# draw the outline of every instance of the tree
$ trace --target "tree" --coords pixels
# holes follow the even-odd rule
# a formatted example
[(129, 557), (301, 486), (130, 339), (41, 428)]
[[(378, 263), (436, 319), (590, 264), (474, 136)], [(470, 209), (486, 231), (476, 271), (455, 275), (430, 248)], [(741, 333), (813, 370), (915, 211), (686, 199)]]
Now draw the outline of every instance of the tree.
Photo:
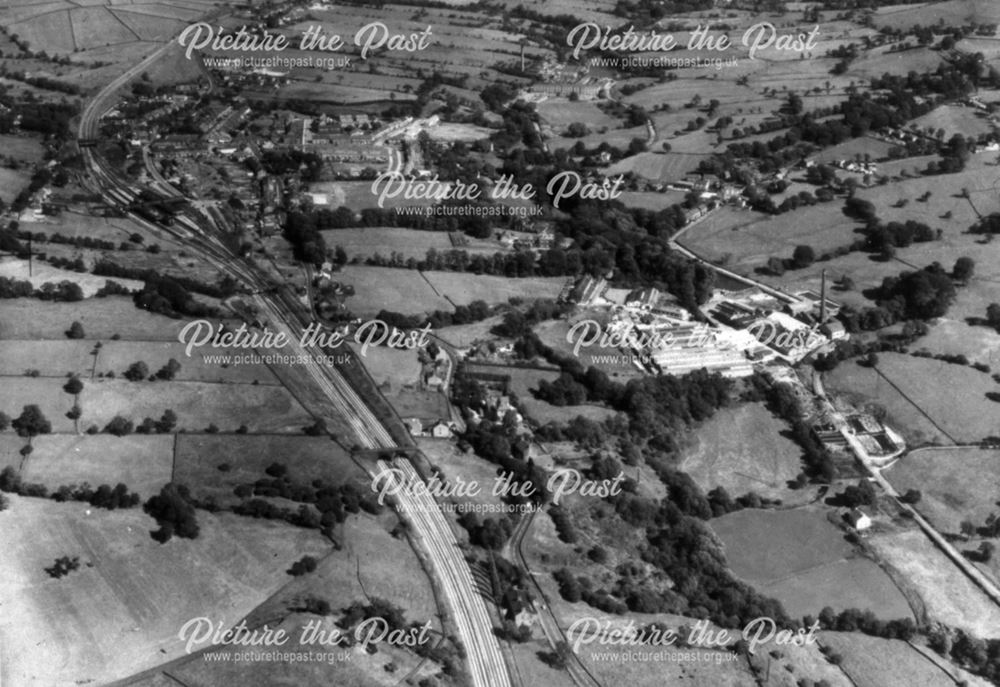
[(66, 336), (71, 339), (81, 339), (85, 338), (85, 333), (82, 324), (78, 321), (74, 321), (66, 332)]
[(104, 432), (119, 437), (127, 435), (132, 433), (134, 428), (132, 421), (129, 420), (117, 414), (104, 428)]
[(129, 366), (129, 367), (124, 374), (125, 378), (131, 381), (141, 381), (149, 377), (149, 369), (145, 362), (141, 361), (138, 361)]
[(813, 248), (807, 245), (797, 245), (793, 252), (792, 260), (794, 265), (798, 268), (802, 268), (810, 266), (815, 260), (815, 254)]
[(922, 498), (922, 494), (920, 490), (914, 489), (910, 489), (899, 499), (904, 503), (911, 504), (915, 504), (919, 502)]
[(176, 373), (180, 371), (181, 365), (176, 359), (170, 358), (166, 364), (161, 369), (157, 371), (156, 375), (157, 379), (169, 381), (174, 379)]
[(63, 390), (70, 395), (78, 395), (84, 388), (83, 382), (76, 376), (72, 376), (63, 387)]
[(38, 435), (51, 433), (51, 424), (45, 417), (38, 405), (31, 404), (24, 406), (21, 415), (10, 423), (18, 435), (29, 439), (29, 445), (31, 439)]
[(318, 562), (316, 558), (306, 555), (294, 563), (288, 571), (288, 574), (295, 576), (300, 576), (312, 572), (317, 568)]
[(1000, 329), (1000, 304), (996, 303), (991, 303), (987, 308), (987, 320), (989, 324), (995, 328)]
[(979, 548), (978, 552), (981, 562), (986, 563), (990, 562), (995, 551), (995, 545), (991, 542), (982, 542)]
[(153, 538), (162, 543), (166, 542), (174, 535), (179, 537), (192, 539), (197, 538), (199, 531), (194, 508), (190, 501), (190, 495), (188, 489), (183, 485), (178, 485), (172, 482), (163, 486), (159, 494), (152, 497), (145, 503), (144, 510), (155, 519), (160, 526), (160, 530), (151, 534)]
[(956, 280), (964, 283), (969, 281), (973, 276), (975, 268), (975, 264), (972, 258), (964, 256), (957, 259), (952, 271), (952, 277)]
[(974, 535), (976, 531), (976, 527), (974, 523), (967, 519), (960, 522), (960, 532), (964, 535), (966, 539), (970, 538)]
[(782, 276), (785, 271), (785, 262), (783, 259), (776, 257), (772, 257), (768, 259), (767, 265), (767, 269), (773, 276)]

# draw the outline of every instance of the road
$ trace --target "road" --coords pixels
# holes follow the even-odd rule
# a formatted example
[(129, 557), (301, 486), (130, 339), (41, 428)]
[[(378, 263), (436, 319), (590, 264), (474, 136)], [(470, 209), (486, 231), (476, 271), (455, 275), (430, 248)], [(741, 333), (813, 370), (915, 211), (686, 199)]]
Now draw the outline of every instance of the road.
[[(153, 223), (133, 214), (135, 220), (172, 235), (254, 294), (250, 300), (272, 329), (285, 332), (291, 342), (288, 355), (305, 355), (305, 370), (350, 426), (362, 447), (372, 449), (393, 449), (396, 444), (389, 430), (336, 368), (319, 363), (312, 355), (322, 353), (317, 347), (304, 348), (298, 344), (302, 329), (300, 308), (289, 288), (276, 288), (271, 278), (258, 267), (239, 258), (225, 242), (225, 226), (218, 231), (214, 222), (189, 205), (168, 224)], [(510, 677), (483, 600), (476, 591), (469, 568), (437, 503), (429, 496), (412, 500), (399, 499), (401, 514), (411, 523), (415, 537), (428, 552), (435, 576), (440, 579), (465, 651), (472, 684), (476, 687), (510, 687)], [(110, 205), (121, 208), (127, 213), (138, 195), (136, 184), (108, 167), (92, 148), (82, 147), (90, 188)], [(82, 114), (78, 131), (80, 140), (98, 138), (100, 117), (114, 105), (119, 91), (166, 53), (173, 43), (168, 43), (114, 80), (92, 99)], [(150, 190), (160, 197), (176, 196), (177, 191), (154, 184)], [(397, 465), (408, 474), (417, 475), (408, 460), (400, 459)]]

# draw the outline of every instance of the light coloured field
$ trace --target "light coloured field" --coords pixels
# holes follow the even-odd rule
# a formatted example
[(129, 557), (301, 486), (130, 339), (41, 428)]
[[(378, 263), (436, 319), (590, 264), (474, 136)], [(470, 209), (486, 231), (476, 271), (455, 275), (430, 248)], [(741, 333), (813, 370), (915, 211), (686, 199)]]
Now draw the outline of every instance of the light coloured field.
[(72, 35), (77, 48), (85, 50), (94, 47), (133, 42), (142, 38), (132, 30), (111, 11), (103, 7), (87, 7), (71, 12), (72, 24)]
[(108, 339), (117, 334), (126, 339), (177, 341), (178, 334), (188, 322), (184, 320), (176, 320), (136, 308), (129, 297), (116, 296), (73, 303), (41, 302), (35, 299), (6, 300), (0, 303), (0, 339), (36, 340), (49, 339), (66, 340), (65, 332), (74, 320), (81, 322), (88, 339)]
[(439, 468), (442, 472), (446, 481), (451, 480), (453, 484), (459, 478), (466, 483), (474, 482), (479, 485), (479, 494), (464, 497), (455, 502), (499, 505), (502, 501), (500, 497), (493, 494), (493, 489), (497, 481), (497, 467), (472, 453), (465, 453), (459, 450), (455, 442), (429, 438), (417, 438), (417, 444), (432, 466)]
[(620, 126), (618, 120), (606, 114), (593, 102), (570, 102), (567, 98), (551, 97), (536, 105), (536, 110), (542, 118), (552, 129), (554, 134), (561, 135), (571, 123), (578, 122), (584, 124), (592, 131), (597, 131), (603, 127), (610, 129)]
[(608, 167), (607, 172), (608, 176), (632, 172), (648, 180), (669, 183), (679, 180), (696, 169), (701, 161), (710, 157), (709, 153), (680, 153), (646, 152), (622, 160)]
[[(873, 160), (879, 160), (887, 156), (892, 145), (879, 139), (868, 137), (850, 139), (825, 149), (815, 155), (814, 159), (820, 163), (831, 163), (840, 160), (854, 161), (859, 154), (863, 160), (867, 154)], [(843, 171), (838, 171), (838, 175), (842, 178), (850, 178), (851, 174)]]
[(922, 422), (912, 423), (913, 410), (895, 419), (902, 422), (900, 428), (911, 437), (921, 438), (927, 429), (926, 417), (954, 442), (963, 443), (975, 442), (996, 433), (996, 405), (984, 395), (996, 389), (996, 383), (986, 374), (969, 367), (951, 364), (936, 360), (899, 354), (880, 354), (877, 372), (849, 362), (841, 365), (831, 374), (829, 388), (855, 393), (884, 405), (894, 418), (902, 403), (908, 403), (926, 418)]
[(340, 246), (344, 248), (350, 258), (358, 256), (363, 259), (377, 254), (387, 258), (397, 252), (405, 258), (414, 258), (422, 261), (430, 249), (441, 251), (451, 250), (453, 246), (446, 232), (419, 231), (403, 228), (369, 227), (364, 228), (329, 230), (321, 232), (327, 245), (331, 247)]
[(930, 127), (935, 130), (944, 129), (945, 133), (945, 141), (958, 132), (966, 136), (975, 136), (992, 131), (993, 127), (989, 123), (986, 114), (972, 107), (960, 105), (942, 105), (912, 122), (923, 128)]
[(30, 174), (24, 170), (13, 170), (6, 168), (0, 168), (0, 198), (5, 204), (9, 204), (16, 198), (20, 191), (28, 185), (30, 178)]
[(929, 26), (938, 24), (942, 20), (953, 25), (983, 24), (1000, 22), (1000, 8), (990, 0), (948, 0), (940, 3), (928, 3), (918, 7), (907, 5), (883, 7), (877, 10), (873, 18), (876, 26), (888, 26), (905, 29), (916, 25)]
[[(312, 423), (312, 418), (284, 387), (243, 385), (239, 394), (234, 394), (231, 386), (196, 382), (130, 382), (120, 378), (89, 381), (80, 395), (82, 414), (79, 423), (81, 430), (95, 424), (100, 430), (118, 414), (138, 424), (146, 417), (158, 419), (166, 409), (173, 409), (178, 417), (177, 427), (200, 432), (213, 422), (222, 431), (232, 431), (245, 423), (251, 432), (281, 432), (300, 433), (302, 428)], [(18, 414), (23, 405), (38, 404), (56, 432), (74, 432), (73, 422), (63, 415), (72, 405), (72, 398), (62, 390), (60, 380), (24, 377), (11, 380), (0, 394), (3, 406)]]
[(684, 234), (680, 242), (702, 257), (722, 259), (728, 256), (727, 266), (739, 272), (750, 271), (765, 264), (770, 257), (791, 258), (795, 246), (803, 244), (812, 246), (817, 255), (840, 246), (849, 245), (860, 236), (854, 232), (858, 224), (843, 215), (841, 203), (834, 201), (771, 217), (727, 207), (717, 211)]
[(478, 322), (464, 325), (456, 325), (445, 327), (435, 331), (436, 335), (446, 342), (458, 348), (464, 348), (472, 346), (475, 342), (483, 340), (492, 340), (498, 338), (491, 334), (490, 330), (502, 321), (502, 316), (494, 316)]
[[(28, 261), (10, 257), (0, 258), (0, 276), (21, 280), (27, 280), (37, 289), (47, 282), (57, 284), (63, 281), (69, 281), (79, 285), (85, 298), (91, 297), (104, 285), (108, 278), (56, 268), (46, 263), (35, 261), (30, 277)], [(115, 278), (114, 281), (131, 290), (137, 290), (142, 288), (143, 282), (130, 279)]]
[[(214, 498), (219, 505), (227, 505), (234, 501), (233, 491), (238, 485), (251, 483), (265, 476), (265, 469), (274, 462), (287, 466), (289, 476), (296, 482), (310, 483), (319, 478), (329, 485), (354, 480), (368, 480), (361, 470), (339, 446), (327, 437), (296, 436), (212, 435), (178, 434), (173, 479), (178, 483), (188, 485), (197, 498)], [(230, 469), (220, 470), (219, 465), (228, 465)]]
[(912, 617), (906, 601), (887, 575), (872, 561), (858, 556), (851, 545), (845, 541), (843, 532), (828, 521), (824, 511), (803, 508), (789, 511), (745, 510), (732, 513), (710, 521), (712, 528), (723, 542), (727, 561), (736, 575), (782, 602), (790, 616), (816, 615), (825, 605), (840, 610), (853, 607), (869, 608), (881, 619)]
[[(53, 434), (36, 437), (33, 441), (34, 451), (23, 464), (22, 477), (25, 481), (42, 483), (52, 491), (64, 485), (89, 483), (93, 487), (103, 484), (114, 485), (121, 482), (145, 499), (158, 492), (162, 486), (171, 480), (174, 440), (174, 435), (133, 435), (119, 438), (108, 435)], [(2, 433), (0, 437), (0, 451), (8, 457), (8, 462), (16, 464), (24, 440), (11, 433)]]
[(777, 419), (761, 404), (755, 403), (720, 410), (700, 428), (695, 438), (695, 444), (686, 452), (680, 468), (691, 476), (705, 492), (721, 485), (733, 497), (752, 491), (764, 497), (796, 501), (806, 500), (813, 496), (813, 489), (793, 491), (786, 486), (802, 470), (801, 449), (791, 440), (780, 433), (788, 428), (785, 423)]
[(423, 274), (437, 292), (456, 305), (466, 305), (475, 300), (482, 300), (491, 305), (506, 302), (515, 297), (528, 301), (543, 298), (557, 298), (566, 282), (566, 277), (541, 277), (513, 278), (465, 273), (428, 271)]
[[(410, 349), (396, 349), (383, 346), (372, 346), (368, 348), (360, 359), (378, 385), (388, 381), (394, 389), (406, 384), (416, 384), (420, 382), (421, 365), (417, 357), (417, 351)], [(351, 347), (357, 354), (361, 356), (361, 346), (353, 343)]]
[(923, 497), (916, 507), (924, 515), (941, 531), (957, 533), (963, 520), (969, 520), (978, 525), (983, 523), (990, 514), (996, 511), (997, 494), (996, 489), (997, 477), (1000, 472), (1000, 452), (975, 448), (956, 448), (952, 449), (923, 449), (909, 453), (899, 460), (885, 474), (896, 490), (901, 494), (910, 489), (918, 489)]
[(422, 274), (414, 270), (363, 266), (347, 265), (338, 274), (338, 279), (354, 286), (356, 295), (348, 299), (347, 308), (361, 317), (371, 316), (384, 309), (405, 314), (418, 314), (441, 310), (449, 311), (454, 309), (449, 301), (435, 291)]
[[(304, 554), (322, 555), (330, 546), (317, 532), (223, 514), (198, 513), (200, 538), (159, 544), (149, 536), (156, 523), (140, 509), (104, 511), (81, 504), (57, 504), (47, 500), (11, 497), (11, 508), (2, 514), (5, 526), (1, 528), (0, 592), (6, 603), (0, 634), (4, 645), (3, 682), (10, 685), (72, 685), (81, 680), (105, 684), (183, 655), (184, 643), (178, 637), (179, 628), (190, 619), (206, 616), (229, 627), (286, 583), (288, 566)], [(43, 569), (63, 555), (80, 556), (81, 568), (59, 580), (49, 578)]]
[(965, 630), (978, 637), (1000, 637), (1000, 610), (964, 575), (958, 573), (954, 564), (917, 528), (888, 534), (880, 534), (869, 538), (869, 543), (880, 557), (894, 567), (913, 585), (924, 602), (930, 617), (947, 625)]
[(820, 643), (831, 648), (843, 657), (841, 667), (857, 687), (932, 687), (962, 681), (971, 686), (986, 687), (987, 682), (938, 657), (938, 662), (928, 656), (935, 656), (933, 651), (926, 649), (922, 652), (905, 642), (898, 640), (889, 640), (863, 635), (859, 633), (821, 632)]
[(13, 158), (20, 161), (34, 163), (41, 160), (45, 151), (41, 143), (36, 139), (24, 133), (17, 135), (0, 135), (0, 147), (3, 151), (4, 156)]
[(278, 384), (273, 374), (264, 364), (230, 364), (224, 368), (222, 363), (206, 361), (205, 356), (230, 354), (236, 356), (246, 355), (247, 351), (240, 349), (193, 348), (191, 357), (185, 356), (185, 345), (179, 342), (145, 341), (104, 341), (95, 358), (95, 342), (86, 340), (48, 340), (27, 342), (6, 340), (0, 342), (0, 375), (15, 376), (23, 374), (26, 369), (41, 369), (48, 376), (62, 376), (69, 372), (79, 374), (85, 381), (91, 377), (111, 372), (120, 377), (133, 362), (144, 361), (149, 368), (150, 374), (154, 374), (172, 358), (181, 364), (174, 381), (194, 381), (239, 384)]

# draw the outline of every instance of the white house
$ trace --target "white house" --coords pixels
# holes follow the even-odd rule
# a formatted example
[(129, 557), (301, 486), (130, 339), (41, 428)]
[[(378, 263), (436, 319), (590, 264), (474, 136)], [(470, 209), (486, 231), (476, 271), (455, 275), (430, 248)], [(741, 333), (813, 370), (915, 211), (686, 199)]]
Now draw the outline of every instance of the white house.
[(846, 514), (845, 518), (854, 529), (861, 531), (869, 529), (872, 525), (872, 520), (868, 515), (858, 508), (854, 508)]

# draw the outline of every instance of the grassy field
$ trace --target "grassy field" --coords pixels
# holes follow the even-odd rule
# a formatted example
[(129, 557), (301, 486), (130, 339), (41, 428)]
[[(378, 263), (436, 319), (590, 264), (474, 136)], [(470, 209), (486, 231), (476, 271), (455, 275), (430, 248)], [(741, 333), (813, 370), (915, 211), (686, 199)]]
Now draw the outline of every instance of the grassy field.
[(802, 470), (801, 449), (792, 441), (780, 434), (788, 426), (776, 418), (760, 403), (722, 409), (700, 428), (694, 440), (695, 444), (686, 451), (680, 468), (686, 472), (706, 491), (721, 486), (734, 497), (752, 491), (764, 497), (799, 502), (813, 498), (813, 490), (790, 490), (787, 485)]
[(851, 607), (870, 609), (883, 620), (911, 616), (909, 605), (889, 578), (874, 562), (858, 556), (851, 545), (844, 539), (843, 532), (828, 521), (823, 511), (804, 508), (786, 511), (744, 510), (715, 519), (710, 523), (724, 544), (728, 562), (737, 576), (782, 602), (787, 612), (794, 617), (818, 613), (825, 605), (840, 610)]
[(465, 483), (474, 482), (480, 485), (480, 494), (462, 499), (470, 503), (483, 504), (501, 504), (501, 497), (493, 495), (492, 491), (497, 477), (497, 467), (472, 453), (465, 453), (459, 450), (454, 442), (428, 438), (419, 438), (416, 443), (432, 465), (442, 470), (445, 480), (455, 480), (460, 477)]
[(971, 686), (984, 687), (989, 683), (939, 659), (940, 664), (927, 656), (935, 654), (927, 648), (922, 652), (901, 640), (889, 640), (862, 635), (858, 633), (823, 632), (820, 637), (821, 644), (831, 648), (843, 657), (841, 667), (857, 687), (933, 687), (964, 680)]
[(919, 530), (911, 529), (869, 537), (868, 541), (879, 557), (898, 570), (915, 589), (923, 601), (930, 617), (950, 626), (963, 629), (978, 637), (1000, 637), (1000, 610), (966, 577), (957, 572), (954, 564)]
[[(234, 394), (230, 385), (195, 382), (130, 382), (119, 378), (87, 381), (78, 401), (83, 411), (79, 423), (81, 430), (95, 425), (101, 430), (115, 415), (121, 415), (137, 424), (147, 417), (158, 419), (166, 409), (173, 409), (178, 417), (177, 427), (190, 431), (201, 431), (214, 422), (222, 432), (231, 432), (244, 423), (251, 432), (283, 432), (298, 433), (313, 420), (284, 387), (244, 385), (239, 394)], [(10, 415), (17, 415), (24, 404), (38, 404), (56, 432), (74, 432), (73, 422), (63, 415), (73, 404), (72, 398), (62, 390), (61, 380), (20, 377), (9, 383), (0, 395), (0, 403)]]
[(502, 316), (494, 316), (478, 322), (465, 325), (454, 325), (436, 330), (436, 335), (446, 342), (458, 348), (470, 347), (475, 341), (496, 339), (489, 331), (503, 320)]
[(403, 228), (381, 227), (363, 228), (329, 230), (322, 232), (328, 246), (342, 246), (350, 257), (368, 258), (377, 254), (387, 258), (393, 253), (400, 253), (406, 258), (424, 259), (428, 250), (446, 251), (453, 248), (446, 232), (417, 231)]
[[(881, 355), (876, 369), (864, 368), (850, 362), (841, 365), (829, 375), (829, 389), (875, 401), (887, 408), (892, 426), (898, 428), (915, 443), (944, 438), (956, 443), (975, 442), (996, 433), (994, 402), (985, 397), (986, 392), (996, 391), (996, 384), (989, 375), (966, 366), (955, 365), (931, 359), (888, 353)], [(963, 389), (963, 394), (941, 394), (942, 389)]]
[[(179, 628), (190, 619), (205, 615), (232, 625), (288, 581), (287, 567), (304, 554), (321, 554), (330, 548), (317, 532), (256, 520), (199, 512), (200, 537), (195, 540), (174, 540), (160, 545), (149, 536), (156, 523), (139, 509), (111, 511), (91, 510), (85, 504), (56, 504), (46, 500), (11, 497), (11, 507), (1, 515), (6, 525), (0, 529), (0, 545), (5, 553), (0, 562), (0, 592), (5, 600), (4, 622), (0, 626), (5, 657), (0, 672), (5, 685), (73, 684), (81, 680), (104, 684), (183, 655), (183, 644), (178, 637)], [(81, 568), (60, 580), (50, 579), (42, 569), (63, 555), (80, 556)]]
[(362, 359), (361, 354), (361, 346), (351, 343), (351, 347), (357, 354), (378, 385), (388, 380), (393, 389), (408, 384), (416, 384), (420, 382), (421, 366), (415, 350), (407, 349), (396, 349), (383, 346), (372, 346), (367, 349)]
[(515, 297), (528, 301), (543, 298), (556, 298), (566, 283), (566, 277), (543, 277), (513, 278), (465, 273), (428, 271), (423, 274), (436, 291), (455, 305), (465, 305), (476, 300), (482, 300), (490, 304), (504, 303)]
[[(171, 480), (175, 435), (133, 435), (119, 438), (108, 435), (95, 435), (55, 434), (39, 436), (33, 440), (34, 451), (25, 462), (21, 475), (24, 481), (42, 483), (52, 491), (64, 485), (89, 483), (93, 487), (103, 484), (115, 485), (120, 481), (145, 499), (159, 491), (160, 487)], [(19, 452), (25, 441), (8, 431), (0, 435), (0, 451), (5, 457), (0, 462), (17, 465), (19, 461)]]
[(85, 381), (91, 377), (111, 373), (121, 377), (131, 364), (138, 361), (145, 362), (153, 375), (172, 358), (181, 364), (174, 381), (189, 381), (236, 384), (251, 384), (255, 381), (266, 386), (278, 384), (273, 374), (264, 364), (234, 364), (224, 367), (219, 362), (207, 362), (204, 355), (227, 354), (242, 355), (245, 351), (238, 349), (214, 349), (207, 347), (193, 350), (190, 357), (185, 356), (185, 345), (179, 342), (153, 341), (103, 341), (95, 357), (93, 340), (37, 340), (26, 346), (24, 341), (0, 340), (0, 376), (18, 376), (28, 369), (46, 368), (45, 374), (62, 377), (69, 372), (79, 374)]
[[(327, 437), (294, 436), (208, 435), (178, 434), (172, 480), (189, 486), (198, 498), (214, 498), (221, 506), (234, 502), (233, 490), (241, 484), (251, 483), (263, 477), (265, 469), (274, 462), (284, 464), (295, 481), (310, 482), (318, 478), (333, 485), (352, 480), (368, 483), (368, 478), (341, 448)], [(219, 470), (220, 465), (230, 465), (228, 470)]]
[[(29, 266), (27, 261), (14, 258), (6, 257), (0, 259), (0, 277), (6, 277), (12, 279), (29, 281), (35, 288), (39, 288), (47, 282), (58, 283), (65, 281), (70, 281), (79, 285), (85, 298), (91, 297), (104, 285), (108, 278), (87, 273), (81, 273), (54, 267), (46, 263), (36, 261), (29, 274)], [(136, 280), (115, 278), (114, 281), (131, 290), (137, 290), (142, 288), (144, 283)]]
[(923, 496), (917, 507), (940, 531), (957, 533), (961, 522), (967, 519), (981, 525), (990, 514), (996, 511), (997, 494), (996, 485), (1000, 470), (1000, 452), (977, 449), (954, 448), (950, 449), (925, 449), (910, 453), (899, 459), (885, 475), (900, 494), (910, 489), (919, 489)]
[(931, 26), (942, 20), (957, 25), (996, 23), (1000, 22), (1000, 9), (991, 0), (949, 0), (939, 3), (930, 3), (917, 7), (906, 5), (885, 7), (875, 12), (873, 19), (876, 26), (886, 26), (905, 29), (918, 25)]
[(347, 306), (352, 312), (362, 317), (372, 316), (382, 309), (408, 314), (418, 314), (439, 310), (451, 311), (453, 308), (450, 302), (436, 292), (420, 273), (414, 270), (361, 266), (347, 265), (338, 274), (338, 280), (354, 286), (356, 295), (348, 299)]
[(172, 319), (137, 309), (129, 297), (108, 297), (76, 303), (41, 302), (35, 299), (18, 299), (3, 301), (3, 316), (0, 320), (0, 339), (13, 339), (30, 340), (53, 339), (66, 340), (65, 332), (73, 321), (80, 321), (88, 339), (108, 339), (117, 333), (125, 339), (177, 341), (177, 336), (188, 321)]

